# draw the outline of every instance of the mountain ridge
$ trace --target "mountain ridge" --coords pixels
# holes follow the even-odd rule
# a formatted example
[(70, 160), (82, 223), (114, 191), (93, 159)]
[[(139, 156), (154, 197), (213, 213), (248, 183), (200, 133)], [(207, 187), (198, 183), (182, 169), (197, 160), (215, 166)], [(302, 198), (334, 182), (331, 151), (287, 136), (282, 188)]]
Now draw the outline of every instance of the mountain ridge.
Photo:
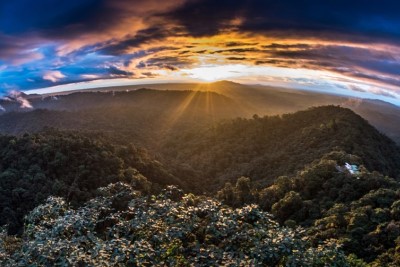
[[(329, 105), (339, 105), (350, 108), (362, 116), (381, 131), (400, 144), (400, 114), (400, 107), (394, 105), (380, 100), (362, 99), (319, 92), (257, 85), (245, 85), (228, 81), (221, 81), (212, 83), (181, 83), (159, 84), (151, 84), (101, 88), (73, 91), (73, 93), (82, 92), (90, 92), (94, 93), (101, 92), (108, 93), (129, 92), (143, 88), (165, 91), (184, 91), (188, 90), (197, 91), (209, 91), (218, 93), (226, 96), (236, 101), (243, 110), (239, 116), (249, 117), (254, 114), (265, 115), (274, 115), (294, 112), (314, 106)], [(57, 93), (45, 94), (41, 97), (68, 97), (71, 92)], [(42, 98), (37, 96), (32, 98), (33, 103)], [(39, 108), (47, 108), (39, 103)], [(18, 109), (18, 105), (14, 105), (13, 110)], [(74, 106), (73, 101), (70, 101), (70, 107)], [(239, 114), (235, 113), (231, 118), (233, 118)], [(64, 107), (68, 109), (68, 105)]]

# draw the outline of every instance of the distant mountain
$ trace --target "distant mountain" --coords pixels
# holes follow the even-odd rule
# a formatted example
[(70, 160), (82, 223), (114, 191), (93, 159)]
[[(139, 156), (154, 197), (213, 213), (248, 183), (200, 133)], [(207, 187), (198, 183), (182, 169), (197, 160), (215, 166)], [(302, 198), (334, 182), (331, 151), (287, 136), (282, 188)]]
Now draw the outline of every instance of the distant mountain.
[(353, 110), (360, 115), (365, 118), (373, 125), (378, 129), (389, 137), (393, 139), (396, 143), (400, 144), (400, 107), (378, 100), (370, 100), (366, 99), (362, 100), (350, 100), (342, 104), (343, 107), (347, 107)]
[(31, 104), (36, 108), (28, 112), (7, 112), (0, 116), (0, 132), (11, 134), (22, 134), (26, 132), (32, 132), (39, 131), (45, 127), (53, 127), (61, 129), (111, 132), (123, 133), (130, 136), (132, 142), (143, 141), (148, 138), (157, 138), (163, 133), (187, 124), (191, 125), (218, 121), (224, 119), (245, 115), (250, 116), (240, 106), (237, 101), (223, 95), (213, 92), (187, 91), (164, 91), (145, 89), (139, 89), (134, 91), (108, 92), (82, 92), (56, 97), (52, 96), (30, 99)]
[[(217, 119), (221, 117), (228, 117), (233, 118), (237, 116), (250, 117), (254, 114), (262, 116), (289, 113), (305, 109), (313, 106), (330, 105), (339, 105), (351, 109), (363, 117), (379, 130), (400, 144), (400, 107), (378, 100), (360, 99), (344, 96), (293, 89), (256, 85), (247, 85), (226, 81), (211, 83), (180, 83), (139, 85), (99, 88), (41, 95), (27, 95), (34, 108), (40, 109), (73, 110), (79, 110), (108, 105), (117, 104), (118, 97), (126, 98), (125, 104), (132, 100), (132, 106), (141, 101), (147, 102), (144, 98), (150, 95), (143, 94), (136, 99), (136, 95), (133, 91), (145, 88), (166, 91), (185, 91), (190, 90), (194, 91), (213, 92), (227, 97), (235, 102), (233, 110), (229, 105), (225, 108), (220, 105), (228, 105), (218, 101), (210, 106), (219, 109), (214, 112)], [(27, 111), (27, 109), (20, 109), (19, 104), (6, 101), (0, 103), (8, 111)], [(147, 100), (149, 105), (158, 106), (157, 101), (161, 100), (153, 95)], [(159, 96), (170, 100), (178, 94), (169, 92), (170, 97), (160, 93)], [(107, 98), (111, 95), (118, 95), (116, 99)], [(220, 112), (224, 113), (224, 116), (219, 116)], [(103, 95), (99, 92), (107, 93)], [(177, 97), (177, 102), (181, 98)], [(206, 101), (207, 97), (202, 100)]]

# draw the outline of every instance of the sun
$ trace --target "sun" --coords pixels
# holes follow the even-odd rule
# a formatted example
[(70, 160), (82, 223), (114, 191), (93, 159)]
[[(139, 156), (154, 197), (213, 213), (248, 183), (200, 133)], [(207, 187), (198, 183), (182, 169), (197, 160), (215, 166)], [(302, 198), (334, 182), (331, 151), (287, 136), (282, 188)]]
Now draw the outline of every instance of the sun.
[(246, 67), (243, 65), (219, 65), (215, 66), (205, 66), (189, 69), (185, 69), (181, 70), (185, 75), (191, 78), (200, 80), (208, 82), (212, 82), (220, 80), (238, 77), (242, 76), (244, 71)]

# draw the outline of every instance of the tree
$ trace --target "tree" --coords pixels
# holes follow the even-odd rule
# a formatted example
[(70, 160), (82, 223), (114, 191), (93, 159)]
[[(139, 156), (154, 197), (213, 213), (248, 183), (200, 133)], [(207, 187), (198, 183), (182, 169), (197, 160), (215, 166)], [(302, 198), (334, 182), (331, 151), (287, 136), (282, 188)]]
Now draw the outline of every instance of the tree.
[(301, 209), (302, 205), (302, 199), (299, 193), (292, 191), (290, 191), (284, 196), (285, 197), (273, 205), (271, 211), (273, 215), (275, 215), (280, 222), (283, 222), (290, 218), (291, 216)]

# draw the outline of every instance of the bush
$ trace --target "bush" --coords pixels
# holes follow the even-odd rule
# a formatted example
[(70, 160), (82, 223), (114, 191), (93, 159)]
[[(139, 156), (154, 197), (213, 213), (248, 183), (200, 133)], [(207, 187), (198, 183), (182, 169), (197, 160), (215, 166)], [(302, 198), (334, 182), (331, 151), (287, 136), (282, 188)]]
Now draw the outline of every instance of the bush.
[[(334, 241), (314, 247), (307, 241), (301, 228), (291, 229), (279, 226), (268, 213), (261, 211), (255, 204), (236, 209), (229, 208), (210, 198), (196, 198), (192, 195), (186, 195), (176, 198), (180, 191), (174, 187), (170, 187), (158, 196), (142, 197), (127, 184), (118, 183), (99, 189), (103, 195), (89, 201), (82, 208), (72, 209), (60, 198), (50, 197), (45, 204), (34, 209), (26, 218), (26, 231), (21, 248), (14, 251), (7, 251), (3, 244), (0, 248), (2, 266), (23, 266), (27, 265), (50, 266), (60, 265), (103, 266), (213, 266), (217, 265), (236, 266), (346, 266), (347, 260)], [(125, 209), (117, 210), (112, 208), (114, 199), (122, 196), (129, 196), (129, 202)]]

